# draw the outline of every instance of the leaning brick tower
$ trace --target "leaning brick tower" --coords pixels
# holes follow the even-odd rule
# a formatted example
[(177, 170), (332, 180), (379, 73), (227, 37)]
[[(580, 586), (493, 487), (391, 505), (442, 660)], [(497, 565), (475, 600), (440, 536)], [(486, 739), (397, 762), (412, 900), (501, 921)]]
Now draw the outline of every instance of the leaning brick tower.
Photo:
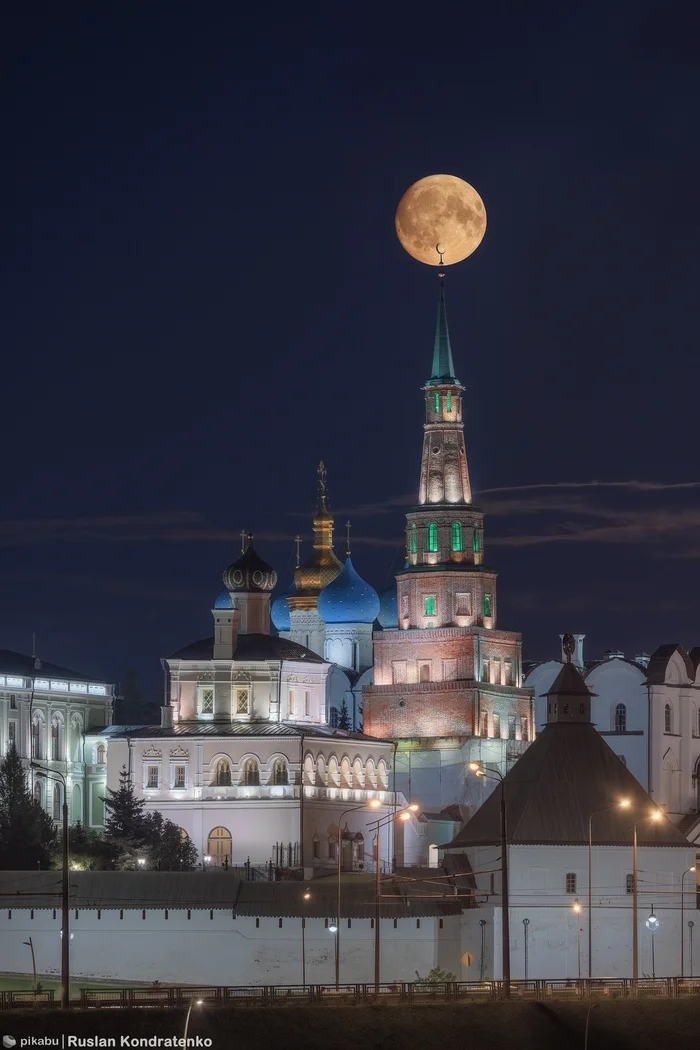
[(534, 724), (530, 691), (522, 688), (521, 635), (497, 629), (497, 573), (484, 563), (484, 515), (472, 502), (464, 435), (463, 410), (465, 389), (456, 377), (447, 322), (442, 275), (431, 375), (424, 387), (425, 417), (418, 504), (406, 514), (406, 565), (397, 575), (398, 627), (374, 633), (374, 684), (363, 691), (364, 731), (369, 735), (397, 740), (397, 788), (423, 805), (445, 807), (455, 803), (471, 809), (469, 784), (465, 781), (467, 763), (477, 759), (498, 767), (503, 773), (533, 738)]

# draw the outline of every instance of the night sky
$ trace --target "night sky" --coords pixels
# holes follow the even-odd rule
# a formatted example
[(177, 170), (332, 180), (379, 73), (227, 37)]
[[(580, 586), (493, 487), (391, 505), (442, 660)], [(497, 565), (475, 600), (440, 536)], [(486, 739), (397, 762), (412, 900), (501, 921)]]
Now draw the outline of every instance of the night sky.
[(293, 570), (293, 535), (310, 536), (318, 460), (327, 461), (331, 507), (339, 525), (352, 518), (355, 568), (381, 590), (402, 561), (404, 512), (416, 500), (423, 420), (422, 384), (430, 374), (438, 283), (435, 271), (410, 259), (396, 240), (392, 216), (409, 184), (434, 171), (456, 174), (476, 186), (487, 207), (489, 229), (479, 250), (446, 276), (447, 307), (457, 374), (465, 385), (466, 442), (476, 503), (486, 509), (486, 563), (499, 571), (499, 626), (523, 632), (526, 659), (554, 657), (563, 630), (587, 632), (587, 658), (617, 647), (630, 656), (665, 642), (700, 643), (700, 497), (697, 306), (700, 174), (698, 24), (667, 5), (433, 5), (422, 14), (338, 5), (153, 4), (33, 4), (3, 17), (4, 200), (2, 417), (4, 502), (0, 524), (0, 646), (29, 653), (34, 631), (42, 657), (117, 682), (133, 666), (157, 690), (161, 657), (212, 631), (210, 608), (245, 527), (286, 584)]

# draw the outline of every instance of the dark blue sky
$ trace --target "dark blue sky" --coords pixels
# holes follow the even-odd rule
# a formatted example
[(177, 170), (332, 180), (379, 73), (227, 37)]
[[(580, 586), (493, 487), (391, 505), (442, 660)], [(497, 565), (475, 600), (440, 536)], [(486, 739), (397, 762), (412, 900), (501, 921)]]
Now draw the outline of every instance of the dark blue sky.
[(38, 4), (3, 20), (4, 138), (3, 368), (4, 504), (0, 526), (1, 645), (28, 652), (34, 630), (45, 658), (115, 680), (133, 665), (156, 687), (160, 657), (207, 633), (222, 571), (236, 555), (241, 526), (256, 532), (258, 549), (285, 576), (297, 530), (309, 538), (318, 458), (327, 462), (332, 509), (354, 521), (354, 564), (376, 587), (383, 587), (402, 548), (403, 509), (415, 499), (422, 437), (422, 383), (429, 375), (437, 291), (435, 273), (404, 254), (392, 229), (395, 207), (409, 184), (432, 171), (458, 174), (479, 189), (488, 211), (487, 237), (475, 255), (447, 275), (448, 312), (457, 371), (466, 387), (466, 438), (473, 483), (487, 512), (486, 561), (499, 571), (499, 625), (523, 632), (526, 658), (554, 656), (560, 630), (587, 631), (590, 657), (611, 646), (631, 653), (669, 641), (700, 642), (696, 595), (700, 584), (697, 313), (700, 158), (697, 131), (697, 22), (671, 5), (522, 5), (443, 4), (416, 17), (407, 6), (386, 15), (320, 4), (301, 9), (153, 3), (137, 5)]

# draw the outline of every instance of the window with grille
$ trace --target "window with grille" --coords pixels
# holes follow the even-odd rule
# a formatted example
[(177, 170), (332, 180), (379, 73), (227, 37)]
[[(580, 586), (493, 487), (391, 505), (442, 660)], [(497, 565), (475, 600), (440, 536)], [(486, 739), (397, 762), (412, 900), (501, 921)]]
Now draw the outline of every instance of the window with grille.
[(634, 892), (634, 873), (626, 874), (626, 883), (625, 890), (626, 888), (626, 893), (630, 894)]
[(200, 690), (200, 714), (214, 714), (214, 688), (204, 688)]
[(462, 532), (461, 523), (455, 522), (452, 526), (452, 550), (455, 552), (461, 552), (463, 548), (462, 541)]
[(278, 785), (286, 785), (288, 782), (288, 772), (286, 760), (279, 759), (275, 761), (273, 768), (273, 784)]
[(147, 788), (158, 788), (159, 784), (159, 767), (156, 765), (147, 765)]
[(179, 764), (174, 766), (173, 785), (174, 788), (185, 788), (186, 784), (186, 768), (184, 764)]
[(615, 709), (615, 730), (618, 732), (624, 732), (626, 729), (626, 706), (620, 702)]
[(96, 764), (103, 765), (105, 764), (106, 756), (106, 748), (104, 744), (98, 744), (96, 751)]
[(259, 766), (257, 760), (253, 759), (248, 759), (245, 764), (244, 769), (244, 784), (250, 786), (259, 785), (260, 781)]
[(428, 541), (427, 550), (430, 552), (438, 552), (438, 528), (436, 523), (429, 523), (428, 528)]
[(240, 715), (249, 713), (249, 692), (248, 688), (236, 688), (236, 713)]
[(566, 893), (573, 893), (577, 892), (577, 877), (576, 873), (568, 872), (565, 877), (566, 885)]

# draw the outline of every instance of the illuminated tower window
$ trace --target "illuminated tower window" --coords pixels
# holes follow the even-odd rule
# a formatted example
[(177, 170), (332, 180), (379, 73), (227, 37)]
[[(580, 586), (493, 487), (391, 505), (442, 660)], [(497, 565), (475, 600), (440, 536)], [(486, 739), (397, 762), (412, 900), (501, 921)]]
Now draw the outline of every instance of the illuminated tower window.
[(476, 528), (473, 535), (473, 549), (474, 553), (480, 553), (480, 542), (479, 533)]
[(434, 396), (435, 402), (435, 413), (438, 414), (440, 413), (440, 396), (437, 392)]
[(434, 616), (436, 613), (436, 601), (434, 597), (425, 597), (425, 616)]
[(412, 523), (411, 530), (411, 550), (414, 555), (417, 551), (417, 534), (416, 525)]
[(430, 552), (438, 552), (438, 531), (436, 523), (430, 523), (428, 526), (428, 541), (427, 550)]
[(446, 396), (446, 410), (449, 414), (452, 410), (451, 399), (451, 394), (448, 392)]
[(484, 593), (483, 608), (484, 606), (484, 617), (491, 617), (492, 613), (491, 608), (491, 593)]
[(462, 542), (462, 534), (461, 523), (455, 522), (452, 526), (452, 551), (457, 552), (462, 551), (463, 547)]

